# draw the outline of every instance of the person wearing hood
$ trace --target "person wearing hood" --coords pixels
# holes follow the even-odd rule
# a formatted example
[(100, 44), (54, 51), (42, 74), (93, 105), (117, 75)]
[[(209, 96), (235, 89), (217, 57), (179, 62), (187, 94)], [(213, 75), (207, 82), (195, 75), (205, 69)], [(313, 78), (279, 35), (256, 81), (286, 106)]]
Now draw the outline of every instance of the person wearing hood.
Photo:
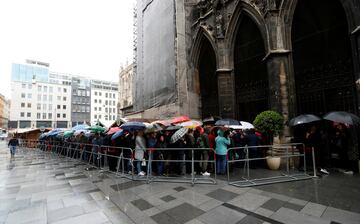
[(218, 135), (215, 139), (216, 146), (215, 150), (216, 154), (216, 162), (217, 174), (225, 174), (226, 166), (227, 147), (231, 144), (231, 142), (229, 136), (224, 137), (224, 133), (223, 130), (219, 129), (217, 133)]

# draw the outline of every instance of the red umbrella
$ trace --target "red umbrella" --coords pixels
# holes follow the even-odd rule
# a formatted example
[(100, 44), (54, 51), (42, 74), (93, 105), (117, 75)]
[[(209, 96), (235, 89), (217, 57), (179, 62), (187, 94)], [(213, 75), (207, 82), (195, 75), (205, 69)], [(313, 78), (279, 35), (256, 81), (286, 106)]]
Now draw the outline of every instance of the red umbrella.
[(175, 124), (178, 123), (184, 122), (186, 121), (190, 121), (191, 119), (191, 118), (185, 115), (183, 116), (181, 116), (173, 118), (171, 123)]
[(107, 132), (107, 135), (109, 135), (113, 134), (118, 131), (122, 129), (118, 127), (114, 127), (110, 128)]

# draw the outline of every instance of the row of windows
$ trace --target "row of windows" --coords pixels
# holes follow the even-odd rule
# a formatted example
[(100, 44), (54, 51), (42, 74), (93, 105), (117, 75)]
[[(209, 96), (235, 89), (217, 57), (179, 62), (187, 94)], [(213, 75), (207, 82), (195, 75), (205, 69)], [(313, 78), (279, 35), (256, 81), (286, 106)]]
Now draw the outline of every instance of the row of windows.
[[(105, 111), (106, 113), (110, 112), (110, 114), (112, 110), (114, 114), (115, 112), (115, 108), (106, 108), (105, 106)], [(94, 111), (102, 111), (102, 107), (94, 107)]]
[[(21, 104), (21, 108), (25, 108), (26, 103), (22, 102)], [(27, 108), (31, 108), (32, 104), (31, 106), (31, 103), (27, 103)]]
[[(115, 115), (108, 115), (110, 116), (106, 115), (104, 117), (105, 120), (115, 120)], [(95, 119), (102, 119), (102, 115), (96, 115), (95, 113), (94, 118)]]
[[(37, 113), (37, 119), (52, 119), (52, 113)], [(25, 112), (20, 112), (20, 117), (25, 117)], [(27, 118), (31, 117), (31, 112), (27, 112), (26, 115), (26, 117), (29, 117)], [(57, 118), (61, 118), (61, 114), (59, 113), (57, 113)], [(67, 117), (65, 113), (63, 113), (62, 116), (62, 118), (66, 118)]]
[[(107, 100), (105, 100), (105, 105), (111, 105), (115, 106), (115, 101)], [(101, 105), (102, 101), (101, 99), (100, 99), (94, 99), (94, 103), (100, 103)]]
[[(108, 98), (115, 98), (115, 93), (110, 94), (112, 93), (105, 93), (105, 97)], [(102, 96), (102, 92), (99, 92), (95, 91), (94, 94), (95, 96), (99, 96), (97, 95)]]
[(74, 89), (73, 91), (73, 95), (82, 96), (90, 96), (90, 91), (86, 90), (78, 90)]
[[(51, 95), (47, 96), (49, 95), (44, 95), (38, 94), (38, 96), (37, 100), (39, 101), (43, 100), (44, 101), (49, 101), (47, 100), (51, 101), (53, 100), (53, 96)], [(67, 97), (66, 96), (60, 97), (62, 96), (57, 96), (57, 100), (59, 101), (64, 100), (62, 101), (67, 101)]]
[(90, 106), (78, 105), (74, 105), (72, 108), (72, 112), (90, 112)]

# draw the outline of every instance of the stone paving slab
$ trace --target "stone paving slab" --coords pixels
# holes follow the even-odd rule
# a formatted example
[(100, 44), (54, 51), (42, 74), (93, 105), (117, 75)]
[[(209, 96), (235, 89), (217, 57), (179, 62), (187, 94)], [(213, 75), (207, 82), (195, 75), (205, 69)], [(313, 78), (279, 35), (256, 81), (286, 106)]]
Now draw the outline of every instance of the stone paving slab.
[(334, 178), (320, 179), (252, 188), (240, 188), (228, 185), (225, 181), (218, 180), (218, 185), (198, 185), (192, 186), (185, 183), (155, 183), (147, 184), (143, 181), (130, 181), (105, 172), (100, 172), (95, 169), (86, 169), (87, 166), (78, 161), (56, 156), (38, 151), (24, 151), (17, 154), (15, 159), (11, 159), (7, 148), (0, 144), (0, 223), (127, 223), (131, 224), (140, 223), (205, 224), (210, 223), (270, 223), (274, 224), (287, 223), (360, 223), (360, 192), (359, 187), (360, 179), (357, 175), (351, 179), (334, 174)]

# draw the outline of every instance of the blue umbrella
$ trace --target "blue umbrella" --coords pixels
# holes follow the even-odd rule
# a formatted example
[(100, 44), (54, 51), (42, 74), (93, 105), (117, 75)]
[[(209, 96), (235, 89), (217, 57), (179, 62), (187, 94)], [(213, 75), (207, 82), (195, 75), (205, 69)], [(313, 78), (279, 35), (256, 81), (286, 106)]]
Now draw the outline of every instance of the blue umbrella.
[(115, 140), (117, 138), (121, 136), (125, 133), (124, 130), (120, 130), (116, 132), (112, 135), (111, 140)]
[(71, 129), (74, 131), (82, 130), (86, 130), (90, 127), (88, 125), (84, 124), (80, 124), (75, 126)]
[(128, 122), (120, 126), (123, 130), (129, 131), (142, 130), (146, 128), (145, 124), (144, 124), (141, 122)]

